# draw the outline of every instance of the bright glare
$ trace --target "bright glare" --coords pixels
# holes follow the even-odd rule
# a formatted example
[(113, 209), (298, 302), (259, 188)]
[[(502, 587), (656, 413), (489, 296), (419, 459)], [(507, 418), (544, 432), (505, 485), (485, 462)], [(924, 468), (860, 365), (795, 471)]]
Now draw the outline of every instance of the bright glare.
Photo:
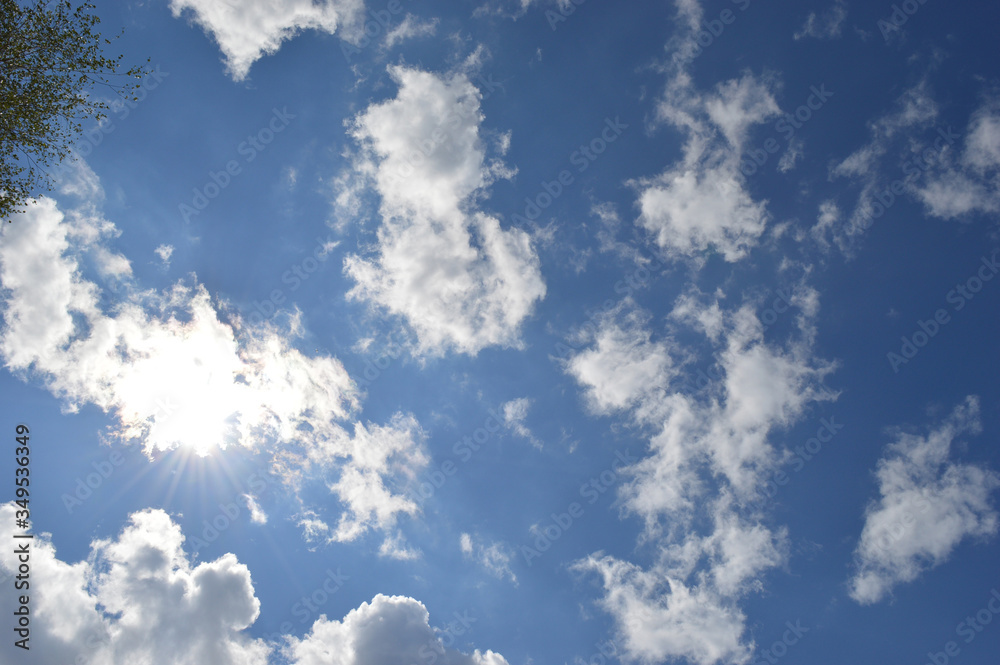
[(128, 423), (131, 436), (147, 428), (146, 449), (166, 450), (180, 446), (204, 456), (234, 439), (234, 427), (242, 404), (246, 404), (250, 386), (233, 379), (247, 368), (240, 359), (230, 329), (212, 318), (198, 320), (200, 312), (195, 307), (195, 320), (185, 326), (182, 334), (157, 335), (146, 340), (148, 353), (125, 366), (120, 393), (125, 401), (122, 410), (123, 420)]

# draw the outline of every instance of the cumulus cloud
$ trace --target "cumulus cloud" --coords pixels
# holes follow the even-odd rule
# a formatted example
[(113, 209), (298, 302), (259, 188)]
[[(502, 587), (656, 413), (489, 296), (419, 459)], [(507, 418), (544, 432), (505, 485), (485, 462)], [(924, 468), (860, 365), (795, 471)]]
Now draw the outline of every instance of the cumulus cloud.
[[(669, 334), (655, 338), (647, 316), (628, 301), (596, 320), (596, 329), (585, 333), (590, 343), (565, 361), (565, 370), (579, 382), (591, 411), (598, 414), (619, 414), (651, 432), (647, 456), (621, 471), (627, 479), (618, 490), (623, 510), (644, 519), (642, 542), (656, 545), (658, 557), (645, 567), (599, 552), (575, 563), (574, 570), (600, 577), (604, 592), (599, 604), (614, 618), (628, 657), (647, 663), (683, 658), (702, 665), (721, 662), (746, 663), (754, 650), (745, 637), (745, 617), (738, 605), (743, 595), (761, 588), (763, 574), (787, 560), (787, 531), (764, 524), (753, 494), (786, 456), (771, 443), (771, 436), (799, 421), (810, 405), (837, 397), (822, 384), (833, 365), (813, 357), (814, 321), (819, 308), (816, 292), (801, 283), (792, 289), (790, 298), (799, 311), (794, 335), (783, 344), (766, 341), (752, 301), (728, 308), (719, 299), (691, 291), (678, 299), (668, 321)], [(716, 381), (693, 391), (685, 378), (697, 358), (675, 340), (686, 328), (703, 335), (713, 351)]]
[(572, 357), (568, 366), (569, 373), (584, 387), (587, 402), (593, 413), (608, 414), (637, 406), (639, 402), (663, 393), (669, 381), (673, 364), (667, 343), (652, 343), (650, 331), (645, 327), (648, 316), (625, 301), (613, 314), (603, 317), (588, 341), (591, 345)]
[(50, 198), (29, 206), (24, 224), (6, 227), (0, 257), (0, 279), (9, 292), (6, 302), (4, 339), (0, 346), (9, 369), (34, 372), (73, 410), (88, 402), (117, 414), (125, 438), (141, 438), (148, 453), (184, 445), (203, 453), (232, 441), (254, 449), (267, 433), (287, 441), (293, 438), (295, 429), (306, 422), (329, 430), (311, 411), (319, 407), (330, 416), (344, 418), (357, 404), (356, 388), (338, 360), (329, 357), (305, 358), (274, 330), (260, 329), (240, 340), (238, 334), (250, 332), (223, 321), (203, 285), (178, 283), (164, 293), (136, 292), (108, 315), (100, 306), (100, 287), (81, 274), (81, 255), (97, 250), (109, 253), (84, 225), (65, 217)]
[[(38, 536), (31, 544), (32, 603), (31, 652), (37, 662), (98, 664), (113, 663), (162, 663), (166, 665), (194, 665), (208, 662), (223, 665), (267, 665), (270, 648), (261, 640), (251, 638), (243, 632), (259, 617), (260, 603), (254, 596), (249, 569), (229, 553), (213, 561), (192, 565), (182, 548), (184, 538), (179, 527), (163, 510), (146, 510), (132, 514), (126, 527), (117, 537), (91, 543), (91, 554), (86, 560), (71, 564), (58, 559), (50, 537)], [(13, 542), (14, 504), (0, 506), (0, 531), (6, 543)], [(12, 547), (0, 552), (0, 567), (13, 572), (18, 564)], [(4, 640), (0, 650), (13, 662), (19, 659), (11, 640)], [(13, 594), (3, 594), (5, 615), (13, 598)]]
[(458, 637), (466, 633), (477, 619), (469, 616), (456, 614), (456, 618), (445, 630), (437, 632), (429, 625), (429, 613), (421, 602), (405, 596), (387, 596), (379, 594), (369, 603), (363, 603), (344, 617), (342, 621), (330, 620), (323, 616), (314, 623), (310, 632), (302, 639), (291, 637), (282, 652), (292, 665), (397, 665), (401, 663), (425, 662), (429, 653), (435, 657), (435, 662), (445, 665), (508, 665), (507, 660), (501, 655), (492, 651), (481, 652), (477, 649), (470, 654), (449, 647)]
[(282, 44), (304, 30), (313, 29), (331, 34), (358, 21), (364, 9), (364, 0), (243, 0), (236, 2), (225, 0), (171, 0), (170, 9), (175, 17), (180, 17), (188, 10), (192, 19), (207, 33), (212, 35), (224, 55), (227, 73), (236, 81), (244, 80), (254, 62), (264, 56), (276, 53)]
[(707, 94), (696, 89), (689, 71), (695, 35), (699, 29), (701, 10), (697, 2), (677, 2), (682, 35), (675, 40), (679, 44), (671, 63), (666, 91), (657, 106), (657, 119), (675, 126), (684, 136), (683, 158), (658, 176), (638, 179), (632, 182), (638, 193), (639, 225), (650, 233), (658, 245), (669, 254), (702, 261), (706, 251), (715, 250), (731, 263), (740, 260), (756, 245), (769, 220), (765, 201), (755, 201), (746, 187), (746, 179), (739, 169), (749, 129), (778, 115), (780, 110), (773, 96), (773, 82), (748, 74), (719, 84)]
[(414, 417), (397, 414), (387, 426), (355, 423), (353, 436), (340, 432), (341, 440), (327, 440), (319, 442), (304, 454), (309, 464), (317, 464), (322, 468), (333, 466), (338, 458), (349, 456), (353, 463), (343, 467), (338, 481), (330, 485), (330, 489), (350, 505), (351, 510), (343, 513), (331, 538), (337, 541), (350, 541), (372, 528), (385, 528), (394, 524), (398, 514), (416, 514), (417, 508), (412, 500), (393, 493), (386, 483), (386, 478), (411, 478), (429, 462), (422, 445), (416, 447), (415, 442), (422, 443), (425, 435)]
[[(92, 541), (88, 558), (72, 564), (59, 559), (50, 536), (41, 533), (31, 544), (31, 652), (36, 662), (105, 665), (112, 663), (155, 663), (163, 665), (265, 665), (282, 662), (294, 665), (389, 665), (422, 661), (427, 652), (434, 652), (438, 662), (454, 665), (509, 665), (501, 655), (492, 651), (465, 653), (450, 646), (470, 629), (478, 618), (457, 612), (444, 630), (431, 628), (426, 606), (411, 597), (377, 595), (338, 621), (321, 615), (304, 638), (286, 635), (271, 644), (246, 634), (261, 612), (249, 569), (231, 553), (195, 565), (184, 550), (184, 534), (167, 513), (158, 509), (148, 509), (131, 514), (127, 526), (115, 537)], [(14, 503), (0, 505), (0, 538), (13, 543)], [(0, 555), (0, 574), (14, 575), (18, 564), (13, 548), (4, 548)], [(14, 662), (24, 655), (9, 639), (0, 644), (0, 660)], [(13, 616), (15, 595), (3, 594), (0, 605), (7, 616)]]
[(963, 158), (964, 163), (971, 168), (981, 171), (993, 170), (1000, 166), (1000, 99), (991, 99), (978, 108), (973, 114), (969, 124)]
[(990, 470), (971, 464), (959, 464), (949, 461), (952, 443), (962, 434), (980, 432), (978, 398), (971, 396), (925, 437), (898, 431), (877, 466), (880, 498), (867, 507), (863, 531), (856, 551), (857, 571), (851, 581), (851, 597), (862, 605), (881, 601), (896, 585), (912, 581), (924, 572), (945, 562), (958, 544), (967, 538), (992, 536), (997, 532), (998, 516), (990, 497), (1000, 485), (1000, 476)]
[(642, 662), (658, 662), (668, 658), (682, 658), (705, 665), (725, 660), (736, 663), (745, 663), (749, 657), (749, 649), (742, 641), (744, 614), (731, 607), (723, 607), (708, 591), (689, 588), (682, 582), (655, 571), (647, 571), (631, 563), (598, 554), (576, 564), (575, 569), (581, 572), (592, 572), (599, 575), (606, 593), (601, 603), (605, 610), (612, 615), (623, 629), (623, 648), (634, 658)]
[(348, 295), (405, 320), (417, 336), (417, 353), (439, 355), (451, 350), (474, 355), (487, 346), (520, 347), (519, 328), (546, 292), (531, 237), (524, 230), (502, 227), (498, 219), (477, 209), (477, 203), (494, 179), (513, 175), (500, 161), (488, 161), (479, 129), (483, 119), (480, 107), (481, 94), (465, 73), (439, 75), (405, 67), (390, 67), (390, 73), (399, 86), (397, 97), (370, 106), (353, 120), (351, 132), (363, 150), (355, 166), (359, 176), (369, 177), (381, 200), (379, 210), (381, 219), (374, 256), (350, 255), (345, 261), (345, 271), (357, 283)]
[(271, 456), (291, 487), (297, 487), (314, 472), (328, 481), (344, 508), (335, 538), (349, 540), (370, 528), (390, 529), (399, 515), (417, 513), (417, 505), (385, 490), (385, 475), (413, 473), (425, 464), (422, 430), (413, 418), (399, 413), (387, 426), (351, 422), (359, 403), (357, 388), (338, 359), (328, 356), (307, 357), (292, 345), (299, 326), (294, 316), (287, 332), (270, 326), (250, 327), (192, 278), (160, 292), (140, 290), (131, 280), (123, 282), (119, 302), (108, 304), (100, 286), (86, 277), (87, 265), (93, 264), (99, 274), (130, 277), (127, 260), (106, 245), (116, 232), (113, 224), (94, 215), (92, 206), (82, 206), (65, 215), (51, 198), (29, 204), (20, 224), (3, 226), (0, 253), (0, 280), (5, 290), (3, 337), (0, 352), (8, 369), (43, 383), (71, 412), (90, 403), (113, 415), (112, 436), (125, 442), (139, 441), (148, 455), (182, 447), (203, 455), (228, 445)]
[(718, 249), (729, 262), (743, 257), (756, 242), (766, 226), (767, 218), (764, 203), (754, 201), (742, 187), (736, 163), (729, 163), (713, 167), (698, 166), (671, 171), (656, 179), (642, 181), (639, 201), (640, 213), (639, 224), (654, 235), (660, 247), (677, 254), (695, 256), (712, 248)]

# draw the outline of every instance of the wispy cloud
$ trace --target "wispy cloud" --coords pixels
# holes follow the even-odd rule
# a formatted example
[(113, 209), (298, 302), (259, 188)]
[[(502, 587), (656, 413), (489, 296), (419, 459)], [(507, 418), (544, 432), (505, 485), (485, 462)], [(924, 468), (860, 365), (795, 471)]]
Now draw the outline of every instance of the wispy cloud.
[(847, 4), (845, 0), (836, 0), (832, 6), (820, 14), (810, 12), (804, 24), (794, 35), (794, 40), (800, 40), (806, 37), (810, 37), (818, 39), (833, 39), (839, 37), (842, 31), (842, 25), (848, 14)]
[(474, 560), (491, 574), (499, 579), (508, 578), (517, 586), (517, 578), (511, 568), (511, 563), (514, 557), (514, 552), (509, 546), (498, 542), (486, 543), (477, 537), (473, 538), (469, 533), (461, 533), (459, 543), (463, 555)]

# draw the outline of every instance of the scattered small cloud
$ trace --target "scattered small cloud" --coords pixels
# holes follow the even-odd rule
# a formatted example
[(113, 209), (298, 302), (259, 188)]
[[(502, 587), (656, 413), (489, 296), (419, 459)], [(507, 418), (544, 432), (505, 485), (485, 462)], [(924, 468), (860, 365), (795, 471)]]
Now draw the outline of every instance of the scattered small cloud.
[(251, 494), (243, 494), (242, 497), (244, 500), (250, 513), (251, 521), (261, 525), (266, 524), (268, 520), (268, 516), (262, 509), (256, 499)]
[(169, 268), (172, 255), (174, 251), (174, 247), (170, 245), (162, 244), (154, 250), (154, 251), (162, 263), (164, 268)]
[(526, 397), (520, 398), (504, 403), (501, 407), (505, 426), (511, 430), (517, 435), (529, 440), (536, 448), (542, 448), (542, 442), (536, 438), (524, 423), (526, 419), (530, 407), (532, 403), (531, 399)]
[(515, 586), (519, 583), (511, 568), (511, 563), (514, 557), (514, 550), (502, 543), (495, 542), (491, 543), (486, 543), (481, 540), (475, 539), (468, 533), (461, 533), (460, 538), (460, 549), (465, 557), (474, 560), (496, 578), (501, 579), (508, 578)]
[(845, 0), (836, 0), (833, 6), (829, 8), (821, 14), (810, 12), (803, 26), (794, 35), (794, 40), (800, 40), (806, 37), (824, 40), (828, 40), (840, 37), (842, 30), (842, 25), (847, 16), (847, 4)]

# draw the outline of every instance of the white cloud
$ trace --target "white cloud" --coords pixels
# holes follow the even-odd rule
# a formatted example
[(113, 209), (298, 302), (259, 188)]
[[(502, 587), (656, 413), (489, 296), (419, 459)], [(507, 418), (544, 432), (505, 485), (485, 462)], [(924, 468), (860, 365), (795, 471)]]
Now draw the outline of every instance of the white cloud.
[(982, 171), (1000, 168), (1000, 100), (990, 100), (975, 111), (969, 125), (965, 146), (964, 163), (970, 167)]
[[(231, 554), (193, 566), (182, 549), (183, 537), (179, 528), (162, 510), (147, 510), (131, 514), (128, 526), (115, 538), (93, 541), (89, 558), (72, 565), (59, 560), (49, 537), (36, 537), (31, 545), (31, 653), (36, 662), (102, 665), (109, 663), (161, 663), (165, 665), (199, 665), (209, 663), (221, 665), (266, 665), (270, 648), (261, 640), (248, 637), (244, 632), (259, 616), (259, 601), (254, 597), (249, 570)], [(13, 542), (14, 504), (0, 506), (0, 532), (5, 542)], [(0, 568), (16, 571), (17, 558), (10, 547), (0, 552)], [(8, 638), (0, 647), (5, 661), (15, 662), (22, 652)], [(7, 604), (13, 600), (13, 594), (3, 594), (4, 613), (9, 615)]]
[(567, 359), (566, 371), (580, 382), (591, 409), (600, 415), (626, 411), (635, 419), (657, 429), (650, 445), (654, 454), (634, 467), (635, 480), (622, 489), (628, 507), (653, 523), (658, 514), (688, 511), (701, 485), (695, 468), (705, 463), (741, 494), (752, 490), (760, 472), (769, 468), (779, 459), (767, 440), (773, 429), (792, 425), (810, 402), (833, 399), (835, 395), (820, 385), (833, 366), (810, 357), (817, 295), (810, 288), (793, 289), (792, 301), (804, 311), (800, 319), (801, 337), (784, 348), (764, 342), (763, 329), (750, 302), (735, 310), (723, 309), (717, 299), (703, 303), (692, 297), (680, 297), (672, 317), (702, 332), (715, 346), (721, 379), (707, 389), (704, 399), (678, 392), (689, 358), (670, 337), (653, 342), (644, 315), (627, 304), (599, 319), (597, 329), (590, 336), (591, 345)]
[(314, 29), (332, 34), (358, 21), (364, 9), (364, 0), (242, 0), (235, 2), (228, 0), (171, 0), (170, 9), (175, 17), (181, 16), (186, 10), (190, 10), (194, 21), (215, 39), (225, 58), (227, 72), (236, 81), (244, 80), (254, 62), (265, 55), (276, 54), (282, 42), (292, 38), (303, 30)]
[(223, 323), (204, 286), (179, 283), (164, 293), (134, 291), (110, 316), (99, 309), (99, 286), (82, 276), (79, 253), (103, 248), (98, 241), (73, 243), (76, 227), (47, 199), (29, 207), (24, 225), (6, 227), (0, 256), (2, 284), (8, 289), (5, 335), (1, 347), (9, 368), (35, 371), (71, 410), (88, 401), (117, 414), (125, 438), (141, 438), (148, 453), (184, 445), (203, 452), (234, 442), (253, 449), (269, 434), (290, 442), (297, 427), (307, 422), (325, 431), (330, 428), (310, 412), (319, 407), (332, 417), (343, 418), (357, 405), (356, 388), (338, 360), (329, 357), (305, 358), (273, 329), (244, 330), (239, 323)]
[(535, 4), (540, 4), (544, 2), (560, 3), (562, 5), (570, 0), (486, 0), (474, 10), (472, 16), (477, 18), (485, 16), (498, 16), (504, 18), (515, 20), (515, 21), (524, 16), (528, 8)]
[[(852, 253), (861, 235), (892, 206), (898, 196), (889, 190), (894, 181), (897, 192), (901, 184), (911, 195), (920, 197), (919, 189), (928, 186), (920, 183), (921, 178), (933, 178), (932, 164), (949, 159), (948, 154), (952, 149), (945, 139), (951, 128), (937, 127), (938, 132), (927, 134), (939, 116), (939, 108), (925, 79), (902, 93), (889, 113), (868, 123), (870, 138), (868, 142), (830, 168), (831, 178), (846, 178), (856, 181), (860, 186), (860, 193), (852, 211), (842, 223), (813, 227), (813, 237), (824, 248), (834, 244), (845, 253)], [(883, 172), (881, 163), (898, 150), (905, 151), (893, 165), (897, 172)]]
[(927, 81), (923, 80), (917, 85), (905, 91), (897, 102), (900, 109), (872, 123), (871, 127), (876, 138), (891, 138), (898, 132), (915, 127), (925, 126), (936, 119), (939, 114), (939, 108), (933, 97)]
[(958, 544), (966, 538), (991, 536), (997, 533), (998, 515), (990, 500), (991, 495), (1000, 485), (1000, 475), (976, 465), (962, 465), (949, 462), (950, 449), (954, 440), (963, 433), (980, 432), (978, 399), (970, 396), (938, 427), (924, 437), (898, 431), (877, 466), (880, 498), (867, 507), (864, 526), (856, 552), (857, 571), (851, 582), (851, 597), (859, 603), (868, 604), (880, 601), (898, 584), (912, 581), (925, 571), (944, 563)]
[(878, 161), (888, 150), (891, 140), (901, 132), (928, 127), (938, 116), (939, 109), (925, 80), (903, 92), (895, 103), (896, 109), (882, 117), (868, 123), (871, 139), (867, 144), (857, 150), (832, 168), (831, 175), (838, 177), (859, 177), (869, 180), (877, 175), (876, 169)]
[(404, 538), (397, 532), (387, 537), (380, 546), (378, 555), (402, 561), (416, 560), (422, 556), (421, 550), (406, 547)]
[(796, 137), (790, 141), (786, 150), (780, 158), (776, 169), (781, 173), (787, 173), (795, 168), (796, 163), (804, 155), (804, 143), (801, 139)]
[(923, 203), (929, 214), (946, 219), (961, 218), (975, 212), (994, 213), (1000, 210), (1000, 98), (989, 98), (972, 114), (966, 130), (963, 151), (957, 160), (953, 160), (950, 153), (945, 154), (940, 167), (930, 171), (926, 183), (916, 188), (916, 194)]
[(532, 403), (531, 399), (523, 397), (505, 403), (501, 405), (500, 410), (504, 418), (504, 425), (509, 429), (519, 436), (529, 440), (535, 447), (541, 448), (542, 444), (524, 423)]
[(459, 546), (466, 557), (474, 560), (496, 578), (501, 580), (507, 576), (517, 587), (517, 576), (510, 567), (510, 563), (514, 558), (514, 551), (502, 543), (491, 543), (487, 544), (478, 539), (474, 540), (471, 535), (464, 533), (458, 539)]
[(794, 35), (794, 40), (799, 40), (805, 37), (812, 37), (818, 39), (833, 39), (840, 36), (843, 22), (847, 15), (847, 5), (845, 0), (836, 0), (835, 4), (820, 15), (810, 12), (803, 26)]
[(170, 245), (162, 244), (154, 250), (154, 251), (164, 265), (164, 267), (169, 267), (171, 258), (174, 251), (174, 247)]
[[(250, 570), (230, 552), (211, 562), (193, 564), (183, 549), (184, 537), (179, 526), (161, 509), (149, 509), (131, 514), (128, 525), (114, 538), (92, 541), (90, 556), (72, 565), (57, 558), (50, 536), (41, 533), (31, 542), (31, 648), (33, 662), (108, 665), (112, 663), (156, 663), (160, 665), (263, 665), (276, 662), (273, 646), (246, 633), (260, 614), (260, 601), (255, 597)], [(509, 665), (501, 655), (491, 651), (466, 653), (446, 646), (473, 627), (478, 618), (458, 613), (442, 632), (432, 629), (425, 606), (411, 597), (376, 595), (372, 600), (349, 612), (341, 622), (320, 615), (305, 638), (284, 635), (277, 647), (290, 665), (390, 665), (420, 661), (431, 650), (446, 665)], [(13, 543), (14, 503), (0, 505), (0, 538)], [(0, 551), (0, 570), (13, 575), (19, 562), (12, 546)], [(0, 646), (0, 660), (14, 662), (24, 655), (8, 638)], [(0, 605), (7, 616), (13, 616), (15, 594), (3, 594)]]
[(742, 148), (748, 129), (755, 124), (759, 124), (779, 114), (779, 109), (767, 84), (748, 74), (739, 79), (733, 79), (719, 84), (714, 92), (703, 99), (704, 109), (713, 123), (720, 129), (730, 145), (738, 151)]
[[(647, 317), (626, 302), (611, 315), (601, 319), (590, 341), (592, 346), (572, 356), (566, 366), (567, 370), (585, 389), (585, 395), (589, 408), (596, 414), (608, 414), (637, 406), (641, 401), (663, 393), (673, 372), (669, 349), (665, 343), (652, 343), (650, 333), (645, 327)], [(620, 322), (617, 315), (622, 314)]]
[(378, 594), (370, 601), (349, 612), (341, 621), (329, 620), (323, 615), (314, 623), (311, 632), (301, 639), (290, 637), (283, 653), (292, 665), (394, 665), (426, 661), (429, 653), (435, 657), (434, 662), (444, 665), (509, 665), (504, 657), (493, 651), (465, 653), (445, 645), (441, 635), (450, 636), (449, 644), (468, 631), (477, 618), (461, 615), (439, 634), (429, 625), (429, 613), (422, 603), (412, 598)]
[(755, 243), (765, 228), (768, 218), (763, 202), (755, 202), (743, 188), (737, 166), (731, 163), (714, 167), (696, 166), (692, 168), (681, 168), (667, 173), (656, 180), (642, 180), (639, 204), (641, 213), (639, 224), (653, 234), (659, 246), (673, 253), (694, 256), (713, 248), (718, 249), (728, 261), (735, 261), (743, 257)]
[[(589, 345), (566, 360), (565, 369), (580, 383), (593, 413), (620, 413), (652, 433), (648, 456), (622, 471), (627, 480), (618, 489), (623, 509), (643, 519), (646, 527), (640, 541), (656, 546), (660, 557), (645, 567), (598, 553), (574, 565), (578, 571), (597, 573), (603, 580), (602, 607), (614, 618), (628, 657), (647, 663), (682, 658), (704, 665), (722, 662), (745, 663), (754, 650), (745, 637), (745, 618), (738, 606), (743, 595), (761, 588), (763, 575), (787, 559), (787, 533), (764, 526), (756, 511), (755, 490), (786, 456), (769, 442), (773, 434), (798, 422), (811, 404), (837, 397), (822, 384), (833, 365), (812, 357), (818, 301), (816, 291), (801, 284), (790, 289), (797, 331), (783, 343), (765, 341), (755, 302), (726, 308), (721, 291), (711, 298), (694, 291), (679, 297), (668, 320), (668, 332), (657, 340), (649, 328), (649, 318), (627, 301), (595, 322), (597, 328), (582, 335)], [(683, 326), (703, 335), (713, 350), (717, 380), (695, 391), (684, 378), (697, 358), (675, 341)]]
[(364, 150), (356, 169), (370, 177), (381, 199), (377, 254), (369, 258), (353, 255), (345, 259), (345, 270), (357, 283), (348, 296), (365, 301), (406, 320), (418, 337), (417, 352), (438, 356), (451, 349), (473, 355), (487, 346), (519, 347), (519, 328), (545, 294), (538, 259), (527, 232), (514, 228), (503, 229), (496, 218), (477, 210), (475, 204), (495, 179), (513, 174), (499, 162), (487, 162), (480, 133), (480, 93), (463, 73), (442, 76), (403, 67), (389, 68), (400, 89), (395, 98), (369, 107), (354, 119), (352, 134)]
[(394, 524), (395, 516), (400, 513), (415, 514), (417, 509), (411, 500), (391, 493), (384, 481), (386, 477), (412, 476), (427, 464), (428, 459), (422, 447), (414, 446), (415, 441), (421, 441), (426, 437), (414, 417), (397, 415), (388, 426), (355, 424), (354, 437), (345, 437), (344, 443), (324, 442), (314, 447), (309, 454), (310, 459), (328, 465), (348, 451), (353, 463), (343, 469), (339, 481), (330, 488), (341, 497), (348, 500), (352, 510), (342, 515), (334, 536), (337, 541), (350, 541), (373, 526), (385, 527)]
[[(750, 660), (754, 647), (745, 640), (745, 616), (737, 605), (737, 597), (750, 581), (767, 569), (780, 564), (784, 558), (784, 533), (774, 535), (763, 526), (739, 524), (732, 515), (725, 515), (726, 522), (711, 537), (704, 539), (692, 536), (677, 546), (665, 549), (661, 560), (647, 569), (599, 552), (573, 564), (574, 571), (595, 573), (600, 577), (605, 592), (600, 605), (616, 620), (625, 652), (629, 658), (646, 664), (682, 658), (700, 665), (711, 665), (721, 662), (742, 665)], [(707, 561), (708, 572), (693, 577), (690, 572), (698, 563)], [(684, 580), (695, 577), (693, 584)]]
[(841, 219), (842, 213), (834, 200), (827, 200), (820, 203), (817, 223), (812, 227), (811, 232), (815, 240), (825, 249), (828, 245), (827, 236), (835, 231), (836, 225)]
[[(687, 69), (691, 56), (685, 51), (677, 51), (666, 91), (657, 108), (658, 119), (674, 125), (685, 137), (682, 161), (656, 177), (639, 179), (632, 183), (638, 189), (639, 225), (652, 234), (657, 244), (669, 253), (699, 260), (710, 248), (719, 251), (727, 261), (734, 262), (744, 257), (757, 242), (769, 220), (765, 202), (755, 202), (746, 188), (746, 179), (740, 171), (740, 162), (750, 128), (779, 114), (779, 108), (772, 95), (770, 81), (759, 80), (750, 74), (721, 83), (710, 93), (703, 94), (695, 90)], [(700, 14), (700, 9), (692, 14), (697, 3), (677, 3), (682, 16)]]
[(958, 218), (976, 211), (991, 213), (1000, 211), (1000, 197), (997, 193), (996, 186), (978, 181), (960, 172), (950, 171), (941, 174), (929, 181), (916, 192), (930, 215), (946, 219)]
[(257, 524), (266, 524), (268, 519), (267, 515), (260, 506), (256, 499), (250, 494), (244, 494), (242, 497), (247, 505), (251, 517), (251, 521)]
[(231, 445), (273, 457), (283, 477), (297, 487), (311, 470), (327, 479), (343, 506), (336, 539), (352, 539), (369, 528), (390, 529), (399, 515), (416, 515), (417, 505), (387, 491), (383, 483), (386, 474), (410, 475), (426, 464), (421, 428), (412, 417), (399, 414), (386, 426), (350, 422), (359, 404), (357, 388), (338, 359), (327, 356), (307, 357), (292, 346), (292, 338), (274, 327), (249, 328), (222, 303), (212, 300), (203, 285), (178, 283), (164, 292), (141, 291), (130, 281), (121, 293), (122, 300), (106, 310), (100, 304), (100, 287), (84, 275), (83, 259), (88, 255), (98, 257), (98, 272), (106, 274), (115, 255), (104, 242), (116, 233), (112, 224), (94, 216), (88, 205), (65, 216), (51, 198), (30, 204), (20, 225), (4, 225), (0, 250), (0, 281), (5, 289), (4, 327), (0, 350), (8, 369), (39, 380), (72, 411), (91, 403), (114, 416), (113, 435), (124, 441), (138, 440), (149, 455), (183, 446), (202, 455)]
[(417, 37), (422, 37), (433, 36), (436, 32), (437, 27), (439, 23), (439, 19), (435, 18), (425, 21), (421, 21), (411, 14), (407, 13), (401, 23), (387, 33), (382, 47), (387, 50), (404, 41), (410, 39)]
[(318, 515), (315, 511), (307, 510), (298, 518), (297, 525), (303, 529), (303, 534), (304, 538), (307, 542), (312, 543), (328, 538), (331, 529)]
[(787, 560), (787, 531), (764, 526), (756, 512), (754, 491), (785, 457), (768, 441), (773, 434), (798, 422), (811, 404), (837, 397), (821, 384), (833, 367), (811, 355), (818, 301), (815, 291), (799, 284), (790, 297), (798, 311), (795, 334), (783, 344), (766, 341), (752, 301), (734, 309), (723, 307), (719, 299), (692, 292), (679, 298), (668, 322), (702, 333), (713, 349), (719, 379), (699, 391), (685, 391), (683, 378), (696, 358), (679, 347), (672, 332), (657, 341), (649, 329), (649, 318), (628, 302), (597, 320), (596, 329), (585, 335), (591, 344), (568, 359), (564, 369), (580, 383), (592, 411), (603, 414), (620, 413), (652, 433), (648, 456), (621, 472), (627, 479), (619, 488), (619, 499), (626, 512), (641, 517), (646, 525), (641, 541), (655, 545), (660, 557), (646, 568), (599, 552), (575, 564), (575, 570), (599, 574), (605, 588), (600, 604), (614, 618), (628, 658), (650, 663), (682, 658), (704, 665), (720, 662), (746, 663), (754, 650), (745, 637), (745, 617), (737, 605), (744, 594), (761, 588), (763, 574)]

